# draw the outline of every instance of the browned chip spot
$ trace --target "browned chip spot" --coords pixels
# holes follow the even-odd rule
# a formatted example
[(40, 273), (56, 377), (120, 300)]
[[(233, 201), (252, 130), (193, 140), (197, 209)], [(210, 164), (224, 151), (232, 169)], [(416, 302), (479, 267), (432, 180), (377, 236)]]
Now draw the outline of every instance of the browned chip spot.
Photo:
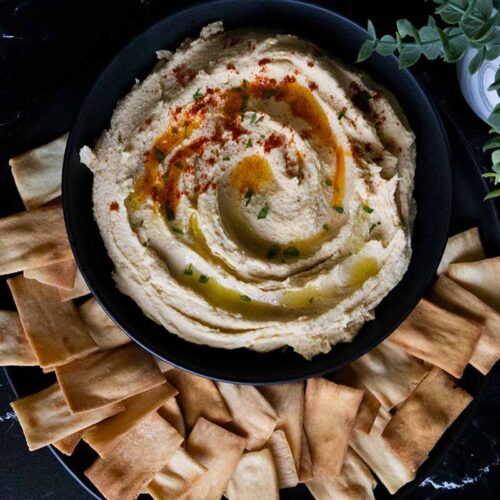
[(39, 364), (37, 360), (20, 321), (18, 313), (13, 311), (0, 311), (0, 366), (31, 366)]

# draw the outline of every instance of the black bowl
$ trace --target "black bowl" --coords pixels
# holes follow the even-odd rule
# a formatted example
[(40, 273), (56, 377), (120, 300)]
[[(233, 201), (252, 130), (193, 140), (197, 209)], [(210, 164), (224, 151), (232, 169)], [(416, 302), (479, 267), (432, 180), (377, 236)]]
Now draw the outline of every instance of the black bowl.
[(432, 283), (446, 241), (451, 207), (451, 178), (448, 141), (441, 121), (429, 97), (408, 70), (399, 71), (396, 58), (375, 55), (359, 66), (394, 93), (402, 106), (417, 137), (417, 164), (414, 194), (418, 208), (413, 233), (413, 254), (409, 268), (402, 280), (377, 307), (375, 320), (367, 322), (352, 342), (337, 345), (328, 354), (318, 355), (309, 362), (293, 352), (280, 350), (263, 354), (244, 349), (226, 350), (192, 344), (181, 339), (146, 317), (132, 299), (119, 292), (111, 276), (113, 265), (107, 254), (92, 212), (92, 173), (79, 161), (79, 150), (84, 145), (92, 145), (103, 130), (107, 128), (117, 101), (131, 89), (136, 78), (143, 79), (156, 63), (155, 51), (162, 49), (175, 50), (186, 37), (196, 37), (202, 27), (211, 22), (222, 19), (227, 30), (244, 27), (268, 28), (281, 32), (292, 33), (311, 40), (327, 52), (353, 65), (360, 46), (367, 36), (366, 31), (348, 19), (321, 7), (292, 0), (254, 0), (248, 3), (237, 0), (221, 0), (196, 6), (167, 17), (136, 38), (120, 52), (98, 79), (85, 102), (71, 130), (64, 160), (63, 179), (63, 205), (69, 238), (79, 267), (85, 280), (99, 302), (115, 322), (136, 342), (153, 354), (178, 367), (203, 376), (230, 382), (261, 384), (296, 380), (331, 372), (370, 350), (390, 334), (410, 312)]

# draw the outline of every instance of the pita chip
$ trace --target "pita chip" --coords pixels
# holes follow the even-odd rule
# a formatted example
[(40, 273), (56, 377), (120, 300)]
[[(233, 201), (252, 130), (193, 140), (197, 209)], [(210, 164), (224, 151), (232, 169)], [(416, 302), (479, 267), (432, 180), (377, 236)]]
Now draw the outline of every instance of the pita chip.
[(429, 453), (446, 430), (462, 412), (473, 399), (468, 393), (456, 385), (455, 380), (439, 368), (435, 367), (420, 384), (413, 393), (397, 410), (383, 431), (382, 438), (391, 449), (411, 470), (416, 471), (427, 458)]
[(37, 360), (20, 321), (18, 313), (13, 311), (0, 311), (0, 366), (34, 366), (39, 364)]
[(275, 430), (272, 434), (266, 445), (272, 453), (278, 474), (279, 489), (292, 487), (296, 486), (299, 481), (297, 469), (293, 454), (285, 433), (283, 430)]
[(299, 481), (302, 483), (313, 479), (312, 461), (308, 442), (307, 437), (304, 430), (301, 445), (300, 467), (299, 472)]
[(406, 319), (387, 340), (399, 346), (414, 356), (441, 368), (456, 377), (461, 377), (475, 350), (481, 334), (484, 330), (485, 324), (476, 318), (456, 315), (432, 303), (426, 299), (422, 299)]
[(138, 394), (130, 398), (123, 400), (124, 410), (118, 414), (93, 426), (84, 432), (83, 438), (101, 457), (105, 457), (130, 430), (149, 415), (157, 410), (169, 399), (175, 395), (177, 391), (171, 386), (165, 382), (163, 384)]
[(53, 141), (15, 157), (9, 160), (16, 186), (25, 206), (28, 210), (46, 203), (56, 198), (61, 195), (61, 183), (63, 160), (68, 134), (66, 134)]
[(96, 353), (84, 358), (56, 367), (56, 375), (67, 402), (73, 412), (84, 412), (107, 406), (163, 384), (165, 380), (154, 360), (149, 354), (136, 345), (131, 343), (115, 349)]
[(59, 385), (56, 383), (46, 389), (32, 395), (14, 401), (11, 405), (17, 416), (26, 439), (30, 452), (67, 437), (106, 418), (116, 414), (124, 408), (121, 404), (109, 406), (98, 410), (75, 415), (70, 410), (66, 403)]
[(310, 492), (316, 500), (362, 500), (375, 499), (373, 491), (377, 484), (377, 482), (371, 473), (369, 468), (353, 450), (349, 447), (342, 468), (342, 473), (338, 476), (332, 476), (328, 478), (315, 479), (305, 484)]
[(98, 345), (100, 350), (106, 350), (121, 346), (130, 342), (130, 338), (112, 321), (93, 297), (80, 306), (78, 310), (83, 322), (94, 341)]
[(77, 269), (74, 285), (73, 289), (67, 290), (62, 288), (58, 289), (60, 300), (64, 302), (85, 296), (91, 293), (84, 280), (79, 270)]
[(61, 204), (38, 208), (28, 212), (22, 212), (0, 219), (0, 269), (0, 276), (39, 267), (70, 259), (72, 254), (66, 232)]
[(438, 274), (445, 272), (450, 264), (458, 262), (470, 262), (479, 260), (484, 258), (484, 251), (481, 242), (479, 232), (477, 227), (473, 228), (457, 234), (449, 238), (442, 258), (437, 271)]
[(246, 450), (253, 451), (262, 448), (272, 434), (278, 420), (278, 416), (272, 407), (255, 387), (246, 385), (229, 384), (217, 382), (217, 386), (224, 399), (224, 400), (232, 415), (232, 420), (229, 427), (239, 434), (246, 438)]
[(183, 416), (182, 414), (176, 398), (172, 397), (167, 400), (158, 410), (158, 413), (171, 425), (184, 437), (186, 437), (186, 431)]
[(475, 316), (485, 323), (485, 327), (483, 332), (480, 337), (472, 356), (470, 363), (485, 376), (500, 357), (500, 314), (486, 304), (474, 295), (443, 274), (439, 278), (431, 291), (430, 298), (436, 304), (447, 309), (452, 312), (459, 315)]
[(271, 452), (267, 449), (262, 449), (264, 450), (245, 453), (242, 457), (230, 481), (229, 481), (225, 495), (230, 500), (253, 500), (258, 499), (275, 500), (279, 500), (279, 492), (277, 472)]
[(190, 492), (190, 497), (194, 499), (213, 500), (219, 500), (225, 491), (226, 487), (241, 459), (245, 446), (245, 439), (205, 419), (200, 417), (193, 428), (187, 442), (187, 453), (195, 460), (208, 469)]
[(362, 390), (333, 383), (323, 378), (308, 379), (306, 386), (304, 414), (304, 426), (310, 451), (314, 479), (340, 475), (342, 466), (363, 394)]
[(291, 448), (297, 470), (299, 469), (300, 463), (300, 454), (303, 431), (304, 393), (305, 387), (304, 382), (263, 386), (258, 389), (274, 409), (278, 416), (278, 420), (276, 428), (284, 431)]
[(474, 262), (451, 264), (448, 268), (447, 275), (463, 287), (468, 290), (500, 313), (500, 257), (493, 257), (495, 258), (486, 259)]
[(149, 484), (146, 491), (152, 496), (154, 500), (172, 500), (179, 499), (188, 493), (206, 471), (207, 469), (196, 461), (180, 446), (172, 456), (164, 467), (154, 475), (153, 479)]
[(60, 304), (56, 288), (25, 278), (21, 274), (7, 281), (17, 307), (22, 325), (40, 365), (45, 368), (61, 365), (97, 350), (98, 346), (92, 339), (83, 324), (73, 303)]
[(360, 405), (354, 428), (365, 433), (369, 433), (378, 414), (379, 409), (381, 405), (380, 401), (373, 395), (361, 381), (361, 377), (359, 377), (349, 364), (348, 366), (336, 371), (334, 375), (334, 381), (340, 384), (358, 388), (364, 391), (363, 398)]
[(169, 424), (156, 413), (152, 413), (134, 427), (111, 451), (105, 458), (98, 458), (84, 473), (107, 500), (131, 500), (136, 498), (152, 480), (155, 474), (165, 466), (184, 440)]
[(165, 373), (169, 371), (170, 370), (174, 369), (174, 366), (160, 359), (155, 357), (155, 360), (162, 373)]
[(192, 428), (199, 417), (204, 416), (211, 421), (218, 424), (225, 424), (231, 420), (231, 415), (221, 395), (214, 382), (210, 380), (184, 372), (175, 368), (168, 371), (164, 374), (170, 384), (177, 388), (179, 392), (177, 399), (183, 415), (186, 428), (188, 431)]
[(407, 397), (424, 377), (429, 370), (420, 360), (410, 355), (398, 346), (384, 341), (371, 351), (354, 361), (350, 366), (356, 375), (358, 383), (366, 387), (380, 402), (386, 409), (390, 409), (397, 405)]
[(356, 452), (359, 456), (377, 476), (391, 494), (397, 492), (401, 487), (415, 478), (415, 472), (408, 467), (393, 451), (382, 438), (382, 432), (391, 418), (391, 414), (381, 406), (380, 411), (369, 435), (359, 431), (354, 431), (352, 436), (350, 445)]
[(67, 456), (71, 456), (74, 451), (79, 443), (81, 439), (83, 432), (79, 431), (52, 443), (51, 445)]
[(71, 258), (66, 260), (40, 267), (28, 269), (24, 271), (24, 276), (29, 279), (34, 279), (42, 283), (59, 288), (71, 290), (74, 286), (77, 268), (74, 258)]

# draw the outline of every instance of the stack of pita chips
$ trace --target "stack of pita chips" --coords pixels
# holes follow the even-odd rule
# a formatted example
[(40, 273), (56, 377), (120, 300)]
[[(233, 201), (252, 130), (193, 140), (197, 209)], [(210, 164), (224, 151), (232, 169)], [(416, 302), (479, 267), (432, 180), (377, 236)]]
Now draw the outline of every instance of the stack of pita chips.
[(50, 444), (69, 456), (84, 442), (96, 452), (96, 461), (84, 472), (105, 498), (127, 500), (146, 492), (155, 499), (219, 499), (224, 495), (230, 500), (279, 499), (279, 490), (304, 483), (315, 499), (373, 499), (377, 479), (392, 493), (413, 479), (440, 437), (473, 399), (460, 386), (459, 380), (468, 364), (486, 375), (500, 357), (500, 257), (485, 260), (477, 228), (450, 238), (439, 271), (439, 277), (428, 298), (422, 300), (406, 320), (387, 340), (331, 377), (295, 383), (256, 387), (216, 383), (187, 373), (154, 358), (129, 341), (128, 337), (112, 322), (94, 299), (72, 301), (89, 293), (78, 272), (66, 236), (60, 203), (60, 176), (65, 137), (11, 161), (14, 176), (27, 211), (0, 220), (0, 274), (14, 274), (7, 280), (18, 311), (0, 311), (0, 365), (39, 366), (47, 374), (47, 388), (12, 403), (31, 451)]

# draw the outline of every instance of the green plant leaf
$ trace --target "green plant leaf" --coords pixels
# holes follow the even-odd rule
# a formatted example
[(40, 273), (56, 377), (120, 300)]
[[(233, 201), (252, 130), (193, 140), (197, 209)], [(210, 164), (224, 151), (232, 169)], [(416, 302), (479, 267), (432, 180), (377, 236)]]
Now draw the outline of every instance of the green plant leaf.
[(360, 50), (359, 50), (356, 62), (358, 63), (367, 60), (372, 54), (375, 49), (377, 41), (370, 39), (366, 39), (361, 46)]
[(494, 198), (499, 197), (500, 195), (500, 189), (498, 189), (490, 192), (484, 197), (484, 201)]
[(493, 4), (492, 0), (477, 0), (477, 4), (476, 7), (477, 9), (484, 18), (488, 18), (491, 16), (493, 8)]
[[(468, 12), (464, 14), (458, 24), (468, 39), (472, 41), (485, 43), (494, 33), (498, 24), (498, 12), (491, 17), (483, 16), (476, 6), (471, 9), (468, 9)], [(471, 5), (475, 4), (477, 2), (472, 2)]]
[(486, 142), (483, 147), (483, 152), (491, 149), (500, 148), (500, 135), (497, 135)]
[(488, 123), (492, 126), (495, 131), (495, 132), (500, 134), (500, 104), (497, 104), (494, 109), (492, 113), (488, 119)]
[(498, 168), (498, 173), (500, 173), (500, 149), (495, 149), (497, 150), (494, 150), (491, 156), (494, 167), (494, 172), (495, 170), (496, 172), (495, 167), (499, 167)]
[(474, 55), (469, 64), (468, 69), (469, 73), (472, 74), (476, 73), (482, 63), (484, 62), (486, 53), (486, 49), (482, 47), (482, 49), (477, 50), (476, 54)]
[(500, 165), (499, 163), (495, 163), (492, 167), (492, 169), (496, 176), (500, 178)]
[(423, 26), (419, 31), (420, 38), (422, 45), (422, 51), (425, 57), (430, 60), (436, 59), (441, 53), (441, 40), (439, 35), (437, 31), (434, 27), (430, 26)]
[(412, 43), (413, 44), (405, 44), (400, 51), (399, 58), (399, 68), (402, 69), (409, 67), (415, 64), (418, 60), (422, 54), (422, 50), (420, 46), (416, 44)]
[(468, 6), (468, 0), (449, 0), (442, 3), (441, 6), (436, 9), (436, 13), (443, 19), (443, 21), (449, 24), (457, 24), (461, 19), (463, 14), (466, 10)]
[(495, 89), (500, 96), (500, 67), (496, 70), (494, 82), (487, 88), (491, 91)]
[(419, 43), (420, 42), (419, 33), (415, 27), (409, 20), (405, 19), (398, 19), (396, 25), (397, 23), (397, 30), (403, 39), (406, 36), (410, 36)]
[(384, 56), (387, 56), (393, 54), (397, 47), (396, 40), (393, 36), (389, 35), (385, 35), (381, 37), (376, 46), (376, 52)]
[(493, 44), (486, 47), (486, 52), (485, 59), (488, 60), (493, 60), (500, 56), (500, 44)]
[(376, 40), (377, 38), (375, 29), (373, 24), (371, 20), (368, 20), (367, 25), (367, 30), (372, 40)]
[(444, 59), (446, 63), (447, 62), (453, 63), (459, 60), (462, 56), (468, 45), (467, 39), (460, 28), (446, 28), (444, 31), (446, 35), (446, 47), (444, 43), (443, 46), (445, 53)]

